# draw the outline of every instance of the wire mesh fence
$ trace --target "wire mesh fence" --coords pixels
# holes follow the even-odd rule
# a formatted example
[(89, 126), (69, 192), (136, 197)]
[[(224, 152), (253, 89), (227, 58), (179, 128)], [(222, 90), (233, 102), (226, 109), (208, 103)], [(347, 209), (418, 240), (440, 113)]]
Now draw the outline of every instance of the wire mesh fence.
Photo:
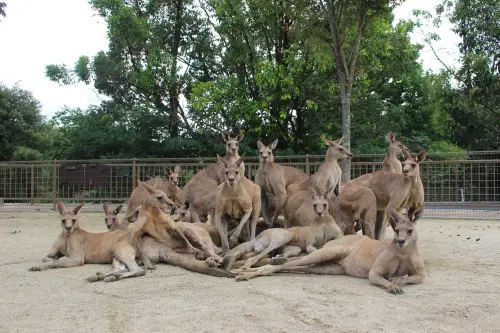
[[(146, 180), (157, 175), (166, 178), (166, 168), (172, 169), (178, 164), (182, 169), (179, 184), (181, 188), (199, 171), (211, 163), (216, 163), (216, 158), (201, 158), (191, 158), (78, 160), (63, 160), (16, 162), (0, 162), (0, 211), (46, 211), (55, 208), (55, 202), (59, 200), (69, 203), (86, 202), (84, 210), (101, 210), (102, 202), (126, 203), (138, 180)], [(462, 153), (429, 153), (426, 161), (421, 163), (421, 175), (424, 186), (426, 207), (425, 216), (430, 217), (449, 218), (500, 219), (500, 151), (485, 151)], [(324, 155), (299, 155), (295, 156), (275, 156), (275, 162), (299, 168), (307, 174), (314, 174), (324, 160)], [(354, 155), (351, 161), (351, 178), (381, 170), (384, 154)], [(257, 156), (250, 156), (245, 159), (246, 176), (253, 181), (259, 165)]]

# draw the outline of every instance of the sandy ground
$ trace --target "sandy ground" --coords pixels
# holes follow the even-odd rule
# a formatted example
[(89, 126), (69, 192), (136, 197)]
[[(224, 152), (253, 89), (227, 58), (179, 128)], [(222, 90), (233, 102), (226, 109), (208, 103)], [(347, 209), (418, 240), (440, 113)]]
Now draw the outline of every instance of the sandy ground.
[[(107, 271), (109, 267), (90, 265), (75, 268), (50, 270), (42, 272), (27, 272), (30, 266), (39, 262), (49, 249), (51, 243), (59, 232), (59, 221), (57, 213), (0, 213), (0, 332), (260, 332), (500, 332), (500, 221), (440, 220), (423, 219), (420, 223), (420, 248), (425, 260), (429, 275), (423, 284), (404, 287), (405, 294), (401, 296), (392, 295), (377, 287), (370, 285), (367, 280), (343, 276), (323, 276), (282, 274), (238, 283), (230, 279), (211, 277), (185, 271), (176, 267), (158, 265), (157, 270), (142, 277), (110, 283), (87, 283), (83, 279), (97, 271)], [(88, 231), (105, 231), (102, 214), (83, 212), (81, 225)]]

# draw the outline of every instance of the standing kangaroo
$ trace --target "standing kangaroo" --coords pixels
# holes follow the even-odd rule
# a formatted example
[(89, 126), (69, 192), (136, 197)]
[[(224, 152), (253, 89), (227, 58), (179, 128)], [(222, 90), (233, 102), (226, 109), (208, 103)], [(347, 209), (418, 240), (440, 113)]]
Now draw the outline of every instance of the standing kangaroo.
[[(257, 142), (259, 150), (259, 167), (256, 174), (255, 183), (260, 187), (262, 204), (261, 205), (262, 214), (265, 222), (269, 229), (278, 223), (278, 218), (285, 204), (287, 197), (287, 187), (293, 184), (298, 184), (309, 177), (304, 172), (296, 168), (286, 166), (282, 166), (274, 162), (274, 156), (272, 151), (277, 147), (278, 139), (266, 147), (260, 140)], [(270, 195), (276, 199), (274, 215), (271, 222), (268, 215), (268, 204)], [(289, 227), (285, 219), (285, 228)]]
[[(194, 222), (200, 222), (205, 221), (206, 216), (210, 215), (212, 223), (214, 219), (216, 195), (218, 186), (225, 181), (224, 164), (218, 160), (217, 163), (211, 164), (201, 170), (187, 182), (183, 189), (180, 202), (182, 203), (189, 202), (190, 216)], [(226, 147), (226, 156), (223, 158), (230, 163), (235, 163), (240, 157), (238, 152), (239, 144), (243, 139), (244, 135), (240, 134), (233, 138), (228, 134), (224, 133), (222, 134)], [(245, 172), (244, 162), (239, 165), (239, 171), (243, 176)]]
[(389, 141), (389, 145), (387, 151), (386, 156), (383, 161), (382, 171), (393, 172), (398, 174), (402, 174), (402, 167), (401, 163), (397, 157), (397, 154), (402, 152), (401, 148), (402, 144), (395, 140), (395, 136), (390, 130), (385, 137)]
[(403, 164), (403, 173), (399, 174), (383, 171), (379, 171), (361, 176), (348, 182), (346, 188), (351, 185), (366, 187), (372, 190), (377, 200), (377, 214), (375, 232), (375, 238), (383, 241), (385, 237), (386, 222), (389, 217), (388, 215), (391, 208), (398, 210), (407, 209), (409, 218), (412, 219), (414, 213), (418, 210), (423, 210), (424, 204), (424, 189), (420, 174), (419, 163), (425, 160), (427, 154), (426, 150), (422, 150), (414, 159), (401, 144), (401, 148), (406, 158)]
[[(242, 174), (239, 167), (245, 157), (245, 153), (233, 164), (218, 156), (218, 158), (225, 166), (225, 177), (226, 181), (218, 186), (216, 197), (215, 223), (220, 233), (222, 248), (226, 250), (237, 245), (239, 236), (243, 227), (246, 225), (248, 231), (248, 221), (250, 221), (250, 240), (255, 238), (257, 222), (261, 208), (260, 188)], [(231, 217), (235, 219), (241, 218), (240, 222), (228, 240), (228, 224), (227, 217)]]
[(398, 295), (403, 294), (402, 286), (408, 284), (419, 284), (425, 279), (426, 273), (424, 262), (419, 252), (417, 244), (418, 237), (415, 222), (421, 214), (422, 210), (416, 211), (413, 222), (406, 217), (399, 214), (393, 209), (389, 210), (389, 221), (394, 231), (394, 237), (391, 243), (386, 243), (360, 235), (349, 235), (327, 242), (324, 247), (313, 252), (304, 257), (279, 265), (268, 265), (258, 268), (243, 270), (236, 276), (237, 281), (247, 280), (259, 276), (269, 275), (281, 271), (296, 271), (314, 274), (337, 275), (346, 275), (363, 278), (368, 278), (371, 284), (385, 288), (388, 292)]
[(173, 171), (168, 168), (165, 168), (165, 173), (169, 180), (162, 182), (161, 190), (166, 193), (168, 198), (177, 204), (181, 204), (181, 200), (182, 190), (178, 187), (180, 176), (181, 169), (180, 166), (176, 165)]

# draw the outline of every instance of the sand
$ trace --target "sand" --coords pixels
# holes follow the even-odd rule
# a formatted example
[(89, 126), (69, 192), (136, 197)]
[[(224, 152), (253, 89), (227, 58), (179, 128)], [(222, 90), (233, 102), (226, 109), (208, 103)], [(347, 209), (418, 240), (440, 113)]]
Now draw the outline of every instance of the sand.
[[(60, 230), (58, 213), (25, 213), (3, 212), (0, 216), (0, 332), (265, 332), (500, 332), (500, 221), (485, 221), (440, 219), (436, 220), (424, 219), (419, 223), (420, 247), (429, 275), (423, 284), (404, 287), (405, 295), (397, 296), (369, 284), (368, 280), (342, 276), (322, 276), (298, 274), (283, 274), (259, 278), (245, 282), (236, 282), (231, 279), (206, 276), (165, 265), (158, 265), (157, 270), (142, 277), (110, 283), (87, 283), (84, 279), (98, 271), (108, 271), (110, 266), (86, 265), (75, 268), (28, 272), (29, 267), (40, 262)], [(106, 231), (102, 214), (83, 212), (81, 226), (90, 232)]]

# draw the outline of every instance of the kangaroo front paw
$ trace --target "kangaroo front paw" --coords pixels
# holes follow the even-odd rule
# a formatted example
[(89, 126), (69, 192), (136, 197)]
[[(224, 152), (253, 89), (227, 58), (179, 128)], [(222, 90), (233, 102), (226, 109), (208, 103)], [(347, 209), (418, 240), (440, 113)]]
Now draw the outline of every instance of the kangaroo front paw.
[(229, 247), (232, 248), (233, 248), (238, 245), (238, 238), (236, 237), (230, 237), (229, 240)]
[(215, 257), (208, 257), (205, 261), (208, 265), (210, 267), (216, 267), (220, 265), (220, 264), (216, 259)]
[(29, 268), (29, 271), (41, 271), (43, 270), (41, 266), (33, 266)]
[(406, 284), (407, 284), (407, 280), (406, 277), (394, 277), (389, 279), (389, 281), (390, 281), (394, 284), (398, 286), (402, 286)]
[(271, 264), (274, 265), (279, 265), (283, 264), (287, 262), (287, 258), (285, 256), (281, 255), (277, 255), (277, 256), (271, 258)]
[(398, 286), (394, 284), (391, 284), (387, 289), (388, 292), (396, 295), (400, 295), (404, 294), (404, 291)]
[(104, 279), (104, 282), (113, 282), (118, 280), (118, 278), (117, 277), (112, 275), (113, 276), (109, 276)]

